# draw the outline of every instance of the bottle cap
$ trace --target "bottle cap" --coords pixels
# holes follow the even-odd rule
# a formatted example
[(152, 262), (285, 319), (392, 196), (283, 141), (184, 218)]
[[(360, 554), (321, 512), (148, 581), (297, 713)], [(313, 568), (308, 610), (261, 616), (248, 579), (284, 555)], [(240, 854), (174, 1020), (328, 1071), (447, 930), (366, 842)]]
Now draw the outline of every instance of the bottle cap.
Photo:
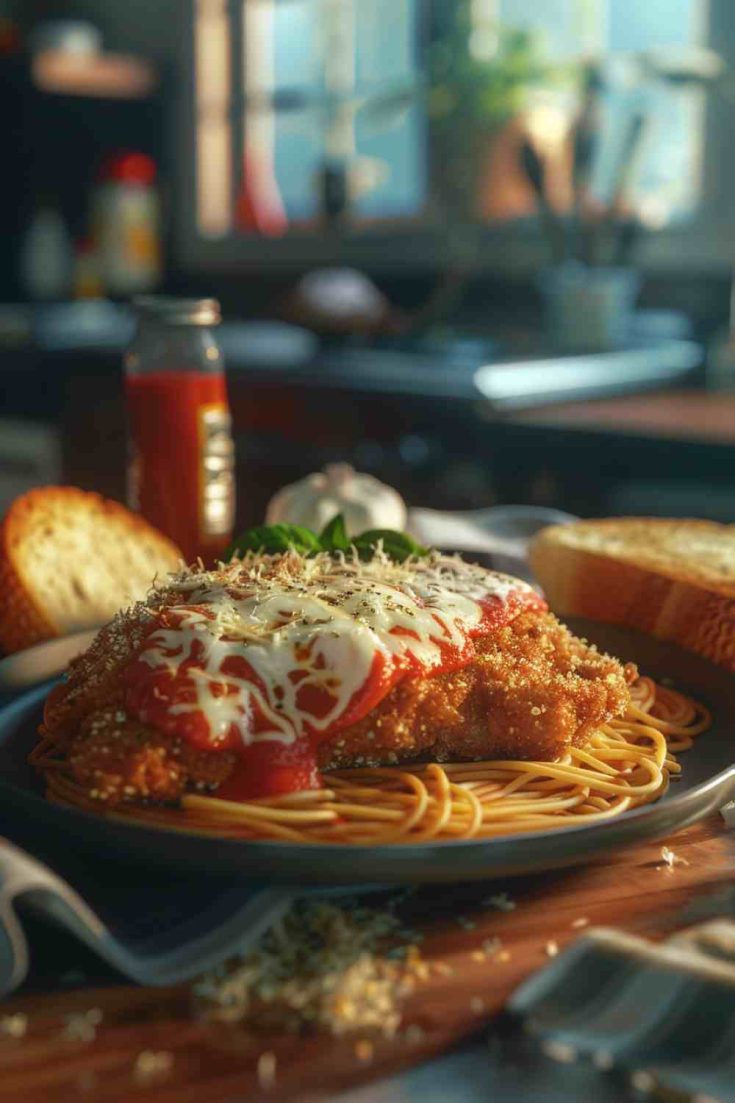
[(142, 320), (158, 321), (163, 324), (178, 325), (213, 326), (221, 322), (221, 313), (219, 301), (213, 298), (194, 299), (163, 296), (135, 296), (132, 302)]

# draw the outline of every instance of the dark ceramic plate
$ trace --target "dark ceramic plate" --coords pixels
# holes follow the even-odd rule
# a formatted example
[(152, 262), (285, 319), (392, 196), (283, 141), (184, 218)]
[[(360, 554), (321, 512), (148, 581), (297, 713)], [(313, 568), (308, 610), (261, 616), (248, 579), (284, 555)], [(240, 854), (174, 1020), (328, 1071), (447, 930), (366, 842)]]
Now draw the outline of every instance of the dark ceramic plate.
[(660, 801), (605, 822), (487, 840), (351, 848), (336, 846), (221, 840), (136, 826), (47, 803), (25, 758), (35, 741), (45, 688), (31, 692), (0, 711), (0, 802), (10, 835), (17, 826), (20, 841), (32, 846), (34, 835), (67, 843), (76, 852), (142, 861), (190, 872), (224, 872), (301, 883), (336, 884), (449, 881), (492, 878), (580, 864), (643, 839), (661, 837), (705, 817), (735, 797), (735, 677), (675, 647), (621, 628), (569, 619), (575, 631), (624, 659), (636, 661), (642, 671), (658, 678), (667, 677), (709, 705), (715, 723), (682, 758), (682, 777)]

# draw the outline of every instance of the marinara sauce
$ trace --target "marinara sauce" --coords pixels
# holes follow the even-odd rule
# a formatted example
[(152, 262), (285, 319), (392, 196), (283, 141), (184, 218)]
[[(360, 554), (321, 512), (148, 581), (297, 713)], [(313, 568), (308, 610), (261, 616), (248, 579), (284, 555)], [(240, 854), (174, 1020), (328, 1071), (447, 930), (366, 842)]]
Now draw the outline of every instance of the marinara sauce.
[(138, 332), (125, 357), (125, 383), (129, 444), (128, 491), (129, 504), (180, 546), (188, 563), (201, 557), (209, 565), (222, 553), (232, 538), (234, 508), (233, 445), (222, 355), (211, 330), (220, 320), (219, 304), (214, 299), (192, 300), (150, 296), (134, 300), (139, 314)]

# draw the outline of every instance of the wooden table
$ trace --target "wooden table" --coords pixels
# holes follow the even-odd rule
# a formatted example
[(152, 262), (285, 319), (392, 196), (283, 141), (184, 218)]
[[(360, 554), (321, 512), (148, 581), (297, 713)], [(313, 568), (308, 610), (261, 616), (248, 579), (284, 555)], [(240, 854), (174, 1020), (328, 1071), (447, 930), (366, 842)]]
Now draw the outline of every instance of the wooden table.
[[(666, 841), (681, 861), (670, 867), (662, 860), (662, 842), (642, 844), (589, 867), (497, 883), (420, 889), (411, 900), (412, 924), (425, 933), (421, 949), (427, 973), (405, 1004), (404, 1023), (414, 1028), (392, 1041), (376, 1040), (369, 1061), (358, 1054), (355, 1040), (258, 1034), (236, 1025), (207, 1024), (192, 1018), (189, 990), (184, 986), (156, 990), (113, 984), (76, 990), (20, 994), (0, 1008), (7, 1029), (8, 1017), (20, 1013), (29, 1016), (25, 1037), (0, 1036), (0, 1101), (66, 1103), (86, 1100), (107, 1103), (235, 1103), (259, 1100), (323, 1100), (349, 1087), (429, 1059), (484, 1031), (519, 982), (580, 934), (581, 925), (617, 925), (648, 936), (658, 936), (707, 917), (735, 912), (735, 832), (728, 832), (717, 816)], [(265, 1052), (276, 1054), (275, 1083), (268, 1091), (257, 1080), (258, 1058)], [(94, 1011), (88, 1039), (69, 1037), (70, 1016)], [(163, 1056), (160, 1070), (141, 1075), (139, 1056), (144, 1049)], [(488, 897), (506, 890), (517, 907), (507, 912), (488, 905)], [(481, 948), (488, 939), (501, 939), (503, 954), (485, 958)]]

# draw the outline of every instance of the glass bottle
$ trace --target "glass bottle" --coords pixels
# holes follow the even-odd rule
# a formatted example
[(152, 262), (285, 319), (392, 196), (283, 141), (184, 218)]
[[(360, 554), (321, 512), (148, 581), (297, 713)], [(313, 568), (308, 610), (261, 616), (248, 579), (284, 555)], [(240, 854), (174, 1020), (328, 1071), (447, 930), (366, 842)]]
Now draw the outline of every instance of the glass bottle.
[(232, 539), (234, 515), (234, 452), (222, 354), (212, 331), (220, 320), (219, 303), (213, 299), (183, 299), (147, 295), (133, 300), (138, 313), (138, 330), (124, 358), (129, 450), (128, 503), (177, 544), (189, 564), (200, 557), (208, 565), (219, 557)]

